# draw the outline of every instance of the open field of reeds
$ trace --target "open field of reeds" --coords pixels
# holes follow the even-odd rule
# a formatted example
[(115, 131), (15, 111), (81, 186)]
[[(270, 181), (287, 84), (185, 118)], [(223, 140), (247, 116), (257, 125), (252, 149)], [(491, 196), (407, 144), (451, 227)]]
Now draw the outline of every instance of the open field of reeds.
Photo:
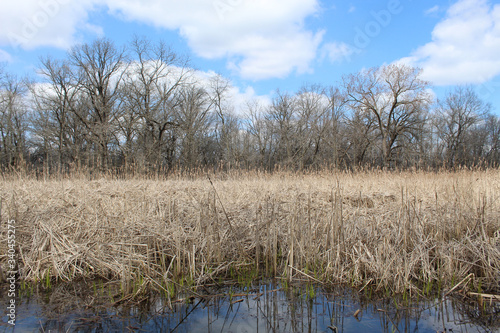
[(15, 219), (20, 279), (28, 281), (72, 281), (100, 278), (121, 282), (124, 289), (153, 288), (171, 294), (177, 288), (217, 283), (229, 279), (258, 279), (262, 277), (275, 277), (285, 279), (302, 279), (324, 284), (344, 284), (362, 289), (369, 285), (379, 291), (408, 292), (412, 295), (425, 295), (439, 288), (448, 290), (457, 285), (471, 292), (498, 294), (500, 290), (500, 170), (446, 172), (323, 172), (307, 174), (277, 173), (271, 175), (254, 173), (174, 177), (161, 180), (131, 179), (118, 180), (105, 178), (90, 180), (84, 177), (38, 180), (27, 177), (5, 177), (0, 184), (1, 200), (0, 265), (6, 272), (7, 252), (7, 219)]

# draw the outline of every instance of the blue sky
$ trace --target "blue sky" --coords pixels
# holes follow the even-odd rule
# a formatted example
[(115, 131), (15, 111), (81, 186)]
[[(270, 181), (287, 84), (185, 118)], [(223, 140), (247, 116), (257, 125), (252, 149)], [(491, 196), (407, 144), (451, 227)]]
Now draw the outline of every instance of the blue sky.
[(106, 37), (121, 45), (131, 40), (135, 34), (155, 41), (163, 40), (179, 53), (189, 55), (192, 66), (201, 71), (214, 71), (230, 79), (241, 98), (268, 96), (277, 88), (294, 92), (305, 84), (313, 83), (337, 85), (343, 74), (355, 73), (364, 68), (401, 61), (423, 69), (423, 77), (433, 83), (433, 89), (439, 98), (457, 84), (473, 84), (481, 98), (493, 104), (495, 114), (500, 114), (500, 2), (490, 0), (360, 0), (344, 1), (318, 0), (119, 0), (20, 0), (12, 2), (3, 1), (0, 10), (0, 61), (5, 62), (8, 72), (35, 77), (35, 70), (39, 63), (39, 57), (48, 55), (64, 58), (66, 50), (77, 43), (90, 42), (95, 38)]

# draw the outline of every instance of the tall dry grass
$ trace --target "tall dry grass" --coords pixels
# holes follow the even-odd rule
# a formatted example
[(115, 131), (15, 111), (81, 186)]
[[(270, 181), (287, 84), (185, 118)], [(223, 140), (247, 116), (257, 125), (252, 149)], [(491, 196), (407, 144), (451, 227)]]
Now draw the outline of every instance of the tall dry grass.
[[(23, 279), (36, 281), (51, 278), (69, 281), (97, 277), (122, 281), (124, 286), (130, 286), (138, 280), (147, 281), (151, 287), (167, 290), (168, 283), (182, 284), (185, 279), (197, 284), (214, 283), (223, 278), (240, 274), (280, 277), (312, 279), (324, 283), (342, 283), (362, 287), (370, 284), (380, 289), (421, 294), (436, 286), (449, 288), (473, 273), (467, 288), (500, 293), (500, 170), (449, 172), (343, 172), (335, 173), (323, 172), (301, 175), (283, 172), (278, 174), (252, 173), (211, 176), (212, 184), (206, 176), (180, 176), (164, 180), (131, 179), (117, 180), (106, 178), (91, 180), (81, 177), (39, 180), (22, 176), (5, 179), (0, 183), (2, 225), (8, 217), (16, 219), (20, 271)], [(6, 227), (1, 227), (0, 264), (5, 270), (7, 247)]]

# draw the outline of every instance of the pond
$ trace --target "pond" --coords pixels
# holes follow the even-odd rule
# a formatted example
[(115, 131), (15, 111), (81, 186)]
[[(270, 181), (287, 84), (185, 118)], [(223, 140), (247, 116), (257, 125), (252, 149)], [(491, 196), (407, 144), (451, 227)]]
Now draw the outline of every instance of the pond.
[(9, 300), (3, 290), (0, 299), (2, 305), (0, 331), (5, 332), (177, 332), (417, 332), (500, 332), (500, 303), (464, 301), (455, 297), (431, 298), (409, 301), (403, 296), (375, 296), (367, 289), (360, 293), (344, 287), (326, 288), (306, 284), (284, 285), (274, 282), (244, 287), (228, 286), (210, 286), (192, 293), (180, 293), (174, 302), (157, 293), (139, 293), (133, 300), (119, 296), (119, 287), (94, 282), (90, 284), (63, 284), (51, 286), (50, 291), (42, 288), (23, 289), (22, 296), (16, 298), (16, 326), (9, 325), (6, 306)]

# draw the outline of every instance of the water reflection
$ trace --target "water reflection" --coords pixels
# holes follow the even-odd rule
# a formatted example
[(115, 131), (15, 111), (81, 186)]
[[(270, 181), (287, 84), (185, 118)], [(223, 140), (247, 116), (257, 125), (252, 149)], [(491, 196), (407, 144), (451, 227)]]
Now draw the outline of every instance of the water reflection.
[[(120, 332), (134, 331), (155, 332), (350, 332), (500, 332), (500, 305), (495, 304), (464, 303), (450, 297), (442, 301), (426, 300), (409, 304), (394, 298), (368, 298), (344, 288), (333, 289), (313, 288), (304, 285), (286, 287), (271, 283), (244, 290), (232, 288), (207, 288), (204, 297), (191, 298), (187, 295), (181, 295), (183, 301), (171, 302), (157, 294), (136, 298), (133, 302), (120, 302), (119, 288), (110, 286), (95, 288), (78, 285), (60, 285), (53, 287), (51, 292), (34, 291), (31, 296), (24, 296), (17, 299), (17, 319), (15, 329), (7, 324), (6, 310), (4, 306), (0, 331), (11, 332), (39, 331), (46, 332)], [(0, 298), (2, 304), (7, 304), (7, 298)]]

